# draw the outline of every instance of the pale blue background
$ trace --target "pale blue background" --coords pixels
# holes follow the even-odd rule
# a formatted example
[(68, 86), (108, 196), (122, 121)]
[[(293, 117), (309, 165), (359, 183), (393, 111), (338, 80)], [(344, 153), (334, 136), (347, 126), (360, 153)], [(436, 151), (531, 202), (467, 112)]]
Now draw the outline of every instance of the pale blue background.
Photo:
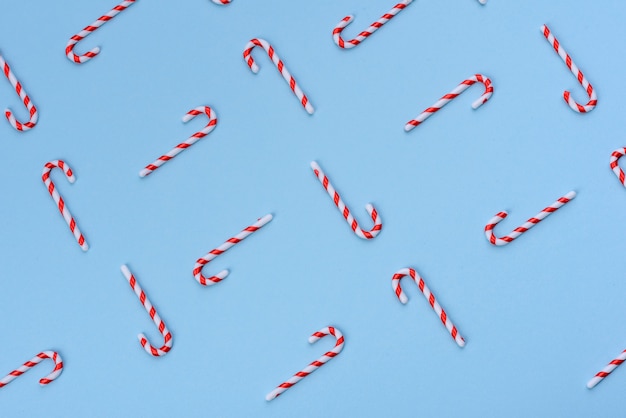
[[(331, 40), (332, 27), (348, 13), (357, 15), (344, 34), (349, 40), (394, 5), (388, 1), (235, 1), (226, 7), (207, 1), (141, 0), (76, 46), (81, 53), (99, 44), (102, 54), (84, 65), (73, 65), (63, 54), (68, 38), (112, 8), (116, 1), (23, 1), (4, 2), (0, 19), (0, 49), (40, 111), (40, 123), (28, 133), (18, 133), (2, 118), (0, 128), (3, 147), (2, 262), (0, 266), (0, 376), (44, 349), (58, 350), (65, 361), (64, 374), (46, 388), (36, 382), (53, 368), (48, 360), (0, 391), (2, 417), (158, 417), (433, 416), (520, 417), (625, 416), (626, 370), (620, 368), (591, 392), (585, 382), (626, 347), (626, 278), (622, 267), (626, 238), (626, 192), (608, 167), (610, 152), (624, 145), (625, 1), (491, 1), (484, 7), (474, 0), (440, 1), (416, 0), (380, 31), (353, 50), (340, 50)], [(403, 266), (417, 268), (468, 342), (458, 349), (413, 283), (402, 281), (411, 301), (402, 307), (390, 288), (391, 275)], [(153, 359), (142, 350), (135, 335), (143, 330), (157, 346), (163, 341), (118, 269), (127, 262), (174, 335), (174, 349), (164, 358)], [(365, 229), (371, 226), (363, 205), (372, 201), (383, 218), (383, 232), (373, 241), (361, 241), (351, 232), (308, 166), (317, 160)], [(202, 289), (191, 276), (195, 260), (268, 212), (276, 216), (270, 224), (210, 264), (204, 274), (230, 268), (232, 274), (221, 284)], [(485, 221), (502, 209), (511, 213), (495, 230), (502, 236), (571, 189), (580, 193), (576, 199), (508, 247), (490, 246), (483, 235)], [(269, 404), (264, 395), (334, 345), (331, 337), (309, 346), (307, 336), (328, 324), (343, 330), (347, 342), (340, 356)], [(307, 115), (263, 52), (254, 50), (261, 72), (254, 76), (242, 60), (243, 46), (254, 36), (270, 41), (316, 107), (314, 116)], [(599, 106), (587, 116), (574, 113), (563, 102), (562, 91), (569, 88), (577, 100), (586, 104), (587, 96), (538, 30), (546, 22), (598, 91)], [(71, 186), (57, 169), (52, 176), (92, 248), (81, 252), (41, 182), (43, 163), (62, 157), (74, 170), (78, 180)], [(405, 123), (477, 71), (491, 78), (496, 92), (487, 104), (474, 112), (469, 105), (483, 89), (476, 85), (411, 133), (402, 131)], [(213, 106), (220, 120), (214, 132), (145, 179), (138, 178), (138, 170), (206, 124), (204, 116), (182, 125), (182, 114), (199, 105)], [(0, 81), (0, 109), (10, 105), (21, 120), (26, 113), (8, 82)]]

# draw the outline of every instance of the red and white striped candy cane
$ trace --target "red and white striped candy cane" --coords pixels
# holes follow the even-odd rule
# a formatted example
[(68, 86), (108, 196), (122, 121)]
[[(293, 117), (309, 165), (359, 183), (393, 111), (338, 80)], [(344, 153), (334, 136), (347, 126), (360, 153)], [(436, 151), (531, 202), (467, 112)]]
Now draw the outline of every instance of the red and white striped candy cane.
[(590, 389), (594, 387), (610, 374), (614, 370), (626, 360), (626, 350), (624, 350), (618, 357), (614, 359), (606, 366), (591, 379), (588, 382), (586, 386)]
[(283, 78), (287, 81), (291, 89), (299, 100), (304, 108), (310, 114), (314, 114), (314, 109), (307, 97), (300, 88), (295, 79), (289, 72), (283, 62), (276, 53), (274, 49), (266, 40), (258, 38), (254, 38), (247, 43), (243, 52), (243, 57), (253, 73), (258, 73), (259, 69), (251, 54), (253, 48), (256, 46), (262, 47), (268, 54), (273, 63), (276, 65)]
[(230, 4), (232, 0), (212, 0), (214, 4), (225, 5)]
[(626, 154), (626, 148), (621, 148), (612, 152), (610, 160), (610, 167), (624, 187), (626, 187), (626, 176), (623, 170), (619, 167), (618, 162), (620, 158)]
[(338, 355), (342, 351), (344, 343), (344, 338), (341, 332), (336, 328), (330, 326), (322, 329), (314, 333), (309, 339), (309, 343), (313, 343), (330, 334), (336, 338), (336, 343), (333, 348), (318, 359), (314, 361), (301, 371), (298, 372), (292, 377), (285, 382), (281, 384), (275, 389), (266, 395), (266, 400), (271, 401), (293, 386), (301, 380), (325, 364), (330, 360)]
[(353, 39), (346, 41), (341, 37), (342, 30), (353, 21), (354, 17), (353, 15), (348, 15), (341, 20), (332, 31), (333, 40), (340, 48), (349, 49), (358, 45), (379, 29), (412, 2), (414, 0), (402, 0), (389, 11), (382, 16), (369, 27), (360, 33)]
[(485, 234), (490, 243), (497, 246), (506, 245), (524, 233), (564, 205), (576, 197), (576, 192), (572, 190), (549, 206), (545, 208), (538, 214), (536, 216), (529, 219), (522, 225), (516, 228), (508, 235), (498, 238), (493, 232), (494, 227), (500, 222), (508, 216), (508, 212), (504, 211), (497, 213), (494, 217), (490, 219), (485, 227)]
[(163, 321), (160, 317), (133, 275), (126, 265), (122, 265), (121, 270), (126, 279), (153, 321), (164, 338), (164, 344), (159, 348), (154, 347), (143, 333), (138, 334), (138, 338), (141, 345), (148, 354), (157, 357), (167, 354), (171, 349), (173, 343), (172, 336), (170, 332)]
[(541, 25), (541, 31), (546, 39), (553, 47), (558, 54), (587, 93), (589, 100), (587, 104), (583, 105), (578, 104), (571, 96), (570, 92), (566, 90), (563, 94), (564, 99), (573, 111), (580, 113), (585, 113), (594, 109), (597, 104), (597, 96), (595, 91), (591, 85), (569, 55), (563, 48), (559, 42), (554, 36), (546, 25)]
[(223, 270), (217, 274), (209, 277), (208, 278), (202, 275), (202, 270), (204, 266), (236, 244), (240, 243), (244, 239), (261, 228), (272, 220), (272, 215), (268, 214), (261, 218), (255, 223), (247, 227), (238, 234), (228, 240), (218, 247), (212, 250), (204, 256), (197, 260), (193, 270), (194, 277), (201, 285), (206, 286), (213, 285), (225, 279), (229, 272), (228, 270)]
[(13, 113), (9, 108), (5, 109), (5, 115), (12, 127), (19, 131), (25, 131), (29, 130), (35, 126), (38, 120), (38, 113), (36, 108), (23, 88), (22, 84), (18, 81), (5, 60), (0, 53), (0, 65), (5, 75), (10, 83), (16, 91), (29, 113), (29, 121), (24, 123), (17, 121)]
[(118, 14), (136, 2), (136, 0), (124, 0), (110, 11), (85, 28), (77, 34), (71, 37), (67, 44), (65, 51), (67, 58), (75, 63), (80, 64), (90, 60), (100, 53), (100, 48), (96, 47), (82, 55), (74, 55), (74, 48), (77, 43), (89, 35), (105, 23), (114, 18)]
[(355, 234), (359, 237), (365, 239), (371, 239), (376, 237), (380, 232), (382, 228), (382, 221), (377, 211), (372, 204), (369, 203), (365, 206), (366, 210), (374, 222), (373, 228), (369, 231), (363, 231), (352, 215), (349, 209), (345, 204), (330, 182), (328, 178), (317, 163), (314, 160), (310, 165), (318, 179), (333, 201)]
[(82, 250), (87, 251), (89, 247), (75, 220), (69, 211), (63, 199), (58, 192), (54, 184), (50, 178), (50, 173), (52, 169), (57, 168), (61, 169), (70, 183), (74, 183), (76, 179), (69, 165), (62, 160), (54, 160), (45, 164), (42, 174), (42, 179), (46, 187), (61, 213)]
[(183, 142), (179, 144), (167, 153), (148, 165), (139, 173), (140, 177), (144, 177), (150, 174), (166, 162), (170, 160), (202, 138), (208, 135), (216, 127), (218, 120), (214, 111), (209, 106), (200, 106), (191, 110), (184, 115), (182, 119), (183, 122), (187, 122), (193, 119), (200, 114), (205, 114), (209, 120), (208, 124), (201, 130), (195, 133)]
[(63, 367), (63, 362), (59, 354), (54, 351), (42, 351), (30, 360), (26, 362), (16, 370), (14, 370), (0, 380), (0, 388), (4, 387), (12, 381), (26, 372), (41, 362), (46, 359), (53, 359), (55, 366), (52, 372), (38, 381), (42, 385), (47, 385), (53, 381), (62, 373)]
[(415, 118), (406, 123), (405, 127), (405, 131), (410, 131), (419, 125), (425, 120), (455, 98), (469, 87), (477, 82), (484, 84), (485, 90), (481, 96), (477, 100), (472, 103), (472, 108), (476, 109), (488, 101), (492, 95), (494, 90), (490, 79), (483, 75), (477, 74), (465, 80), (449, 93), (445, 95), (431, 107), (430, 107), (425, 110)]
[(396, 295), (401, 303), (405, 304), (408, 302), (408, 298), (401, 288), (400, 281), (403, 277), (408, 276), (413, 279), (422, 293), (453, 338), (459, 347), (465, 347), (465, 340), (459, 333), (455, 325), (451, 322), (446, 313), (437, 301), (434, 295), (426, 285), (421, 276), (412, 268), (403, 268), (394, 274), (392, 278), (392, 287)]

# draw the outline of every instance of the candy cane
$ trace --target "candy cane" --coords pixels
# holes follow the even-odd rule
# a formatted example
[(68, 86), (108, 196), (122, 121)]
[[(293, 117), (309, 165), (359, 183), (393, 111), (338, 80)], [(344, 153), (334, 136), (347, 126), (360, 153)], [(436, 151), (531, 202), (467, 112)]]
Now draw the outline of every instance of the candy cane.
[(230, 4), (232, 0), (212, 0), (214, 4), (225, 5)]
[(611, 154), (610, 163), (610, 167), (624, 187), (626, 187), (626, 176), (623, 170), (619, 167), (618, 162), (619, 159), (626, 154), (626, 148), (621, 148), (616, 150)]
[(345, 17), (337, 24), (332, 33), (334, 43), (341, 48), (348, 49), (352, 48), (358, 45), (390, 20), (412, 2), (414, 0), (403, 0), (397, 4), (388, 12), (383, 15), (368, 28), (361, 32), (353, 39), (346, 41), (341, 37), (341, 33), (345, 27), (349, 25), (353, 21), (354, 17), (352, 14)]
[(490, 219), (485, 227), (485, 234), (490, 243), (497, 246), (506, 245), (524, 233), (551, 214), (576, 197), (576, 192), (571, 191), (564, 196), (561, 197), (551, 205), (545, 208), (538, 214), (536, 216), (529, 219), (522, 225), (516, 228), (508, 235), (498, 238), (494, 235), (493, 230), (496, 225), (508, 216), (508, 212), (504, 211), (497, 213), (494, 217)]
[(62, 215), (82, 250), (87, 251), (89, 247), (75, 220), (67, 208), (63, 199), (58, 192), (54, 184), (50, 178), (50, 173), (52, 169), (57, 168), (61, 169), (70, 183), (74, 183), (76, 179), (69, 165), (62, 160), (54, 160), (45, 164), (42, 174), (42, 179), (52, 198), (58, 207)]
[(18, 81), (5, 60), (0, 53), (0, 65), (6, 77), (24, 104), (30, 116), (29, 121), (24, 123), (17, 121), (12, 111), (8, 108), (5, 109), (5, 116), (12, 127), (19, 131), (28, 131), (36, 125), (38, 118), (38, 113), (36, 108), (23, 88), (22, 84)]
[(314, 109), (306, 95), (305, 95), (296, 82), (295, 78), (288, 71), (283, 62), (275, 52), (274, 48), (269, 43), (263, 39), (258, 38), (254, 38), (247, 43), (243, 52), (244, 59), (254, 74), (258, 73), (259, 69), (251, 54), (252, 50), (255, 46), (260, 46), (267, 52), (270, 58), (277, 68), (305, 109), (310, 114), (314, 114)]
[(546, 25), (541, 25), (541, 31), (546, 39), (553, 47), (558, 54), (587, 93), (589, 100), (587, 104), (583, 105), (578, 104), (571, 96), (569, 91), (565, 90), (563, 94), (564, 99), (573, 111), (580, 113), (585, 113), (594, 109), (597, 104), (597, 96), (592, 86), (564, 49), (559, 42), (554, 36)]
[(0, 388), (4, 387), (12, 381), (26, 372), (41, 362), (46, 359), (53, 359), (55, 366), (52, 372), (38, 381), (42, 386), (50, 383), (56, 379), (63, 371), (63, 362), (59, 354), (54, 351), (44, 351), (41, 352), (18, 368), (14, 370), (0, 380)]
[(374, 227), (369, 231), (363, 231), (358, 224), (352, 215), (348, 207), (344, 203), (330, 182), (328, 178), (317, 163), (314, 160), (310, 165), (318, 179), (333, 201), (355, 234), (359, 237), (365, 239), (371, 239), (376, 237), (380, 232), (382, 228), (382, 221), (373, 205), (369, 203), (365, 206), (366, 210), (374, 222)]
[(141, 332), (138, 336), (139, 342), (146, 352), (156, 357), (165, 355), (171, 350), (172, 344), (172, 335), (158, 314), (139, 284), (126, 265), (122, 265), (121, 270), (126, 279), (153, 321), (164, 338), (164, 343), (162, 347), (158, 348), (154, 347), (148, 340), (146, 336)]
[(201, 130), (195, 133), (183, 142), (179, 144), (167, 153), (163, 155), (140, 171), (139, 176), (144, 177), (150, 174), (166, 162), (170, 160), (187, 148), (192, 145), (200, 139), (208, 135), (216, 126), (218, 121), (215, 113), (209, 106), (200, 106), (191, 110), (183, 116), (182, 121), (187, 122), (193, 119), (197, 116), (203, 113), (208, 117), (209, 123)]
[(392, 287), (396, 295), (401, 303), (405, 304), (408, 302), (408, 298), (401, 288), (400, 281), (404, 276), (410, 276), (416, 284), (433, 309), (460, 348), (465, 346), (465, 340), (459, 333), (455, 325), (451, 322), (446, 313), (437, 301), (434, 295), (426, 285), (421, 276), (412, 268), (403, 268), (395, 273), (392, 278)]
[(96, 47), (84, 54), (79, 56), (74, 54), (73, 50), (76, 44), (101, 26), (105, 23), (112, 19), (118, 14), (136, 2), (136, 0), (124, 0), (110, 11), (85, 28), (77, 34), (71, 37), (67, 44), (65, 51), (68, 59), (78, 64), (80, 64), (90, 60), (100, 53), (100, 48)]
[(492, 95), (494, 90), (490, 79), (483, 75), (477, 74), (465, 80), (449, 93), (445, 95), (431, 107), (430, 107), (425, 110), (415, 118), (406, 123), (404, 128), (407, 132), (412, 130), (433, 114), (439, 110), (449, 102), (455, 98), (469, 87), (477, 82), (484, 84), (485, 90), (481, 96), (477, 100), (472, 103), (472, 108), (476, 109), (488, 101)]
[(624, 350), (618, 357), (613, 360), (592, 378), (588, 382), (586, 386), (590, 389), (594, 387), (605, 378), (614, 370), (626, 360), (626, 350)]
[(223, 270), (216, 275), (207, 278), (201, 274), (204, 266), (236, 244), (237, 244), (272, 220), (272, 215), (268, 214), (261, 218), (254, 224), (245, 228), (243, 231), (231, 238), (230, 238), (224, 243), (197, 260), (193, 270), (194, 277), (201, 285), (206, 286), (213, 285), (225, 279), (229, 272), (228, 270)]
[(266, 395), (266, 400), (271, 401), (293, 386), (301, 380), (325, 364), (330, 360), (338, 355), (342, 351), (344, 343), (344, 338), (341, 332), (337, 328), (331, 327), (326, 327), (314, 333), (309, 339), (309, 343), (313, 343), (330, 334), (336, 338), (336, 343), (333, 348), (318, 359), (314, 361), (301, 371), (298, 372), (292, 377), (285, 382), (281, 384), (275, 389)]

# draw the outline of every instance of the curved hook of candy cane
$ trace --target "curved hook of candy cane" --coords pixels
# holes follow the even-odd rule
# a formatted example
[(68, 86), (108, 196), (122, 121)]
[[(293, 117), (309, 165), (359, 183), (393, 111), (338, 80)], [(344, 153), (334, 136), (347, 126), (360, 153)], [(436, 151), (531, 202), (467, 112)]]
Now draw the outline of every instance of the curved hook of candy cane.
[(392, 278), (392, 287), (401, 304), (405, 304), (408, 302), (408, 298), (401, 288), (400, 281), (403, 277), (408, 276), (416, 283), (419, 289), (427, 300), (450, 334), (459, 347), (465, 347), (465, 341), (458, 331), (455, 325), (450, 320), (446, 313), (437, 301), (434, 295), (426, 285), (421, 276), (412, 268), (403, 268), (395, 273)]
[(256, 223), (247, 227), (234, 237), (230, 238), (224, 243), (197, 260), (193, 270), (193, 275), (200, 285), (209, 286), (218, 283), (227, 277), (230, 272), (227, 270), (223, 270), (217, 274), (210, 277), (206, 277), (202, 275), (202, 270), (204, 266), (236, 244), (240, 242), (250, 235), (258, 230), (271, 221), (274, 217), (270, 214), (268, 214), (258, 219)]
[(485, 86), (485, 90), (481, 96), (477, 100), (472, 103), (472, 108), (476, 109), (488, 101), (492, 95), (494, 90), (490, 78), (480, 74), (475, 74), (475, 75), (465, 80), (449, 93), (445, 95), (431, 107), (428, 108), (415, 118), (406, 123), (404, 128), (407, 132), (412, 130), (433, 114), (439, 110), (449, 102), (455, 98), (469, 87), (477, 82), (481, 83)]
[(143, 333), (138, 334), (138, 339), (141, 345), (148, 354), (157, 357), (167, 354), (171, 349), (173, 342), (172, 336), (165, 324), (158, 314), (145, 293), (140, 286), (135, 278), (126, 265), (121, 265), (121, 271), (126, 279), (153, 321), (164, 338), (164, 344), (159, 348), (154, 347)]
[(50, 173), (52, 169), (57, 168), (61, 169), (70, 183), (74, 183), (76, 179), (69, 165), (62, 160), (54, 160), (45, 164), (42, 173), (42, 179), (46, 187), (64, 219), (68, 225), (72, 233), (83, 251), (87, 251), (89, 247), (75, 220), (69, 211), (64, 200), (59, 194), (50, 178)]
[(307, 97), (300, 88), (295, 79), (289, 72), (282, 61), (276, 53), (274, 49), (266, 40), (258, 38), (254, 38), (247, 43), (243, 52), (243, 57), (253, 73), (258, 73), (259, 69), (251, 54), (253, 48), (256, 46), (263, 48), (267, 53), (272, 61), (277, 67), (282, 76), (289, 85), (291, 89), (307, 112), (310, 114), (314, 114), (314, 109)]
[(579, 113), (585, 113), (594, 109), (597, 104), (597, 96), (595, 91), (592, 86), (564, 49), (559, 42), (554, 36), (546, 25), (542, 25), (540, 29), (545, 38), (552, 46), (585, 90), (589, 98), (588, 104), (582, 105), (578, 104), (571, 96), (569, 91), (565, 90), (563, 94), (564, 99), (572, 110)]
[(110, 11), (85, 28), (77, 34), (71, 37), (66, 46), (65, 52), (68, 59), (75, 63), (80, 64), (90, 60), (99, 54), (100, 48), (96, 47), (82, 55), (75, 55), (73, 51), (76, 44), (96, 30), (105, 23), (114, 18), (118, 14), (136, 2), (136, 0), (124, 0)]
[(25, 131), (29, 130), (35, 126), (38, 120), (38, 113), (36, 108), (23, 88), (20, 82), (16, 78), (2, 55), (0, 53), (0, 67), (10, 83), (22, 101), (29, 113), (29, 121), (24, 123), (18, 122), (10, 108), (5, 108), (5, 116), (12, 127), (19, 131)]
[(622, 148), (616, 150), (612, 152), (610, 159), (610, 167), (624, 187), (626, 187), (626, 176), (623, 170), (619, 167), (618, 162), (620, 158), (626, 154), (626, 147)]
[(359, 225), (352, 215), (349, 209), (345, 204), (330, 182), (328, 178), (317, 163), (314, 160), (310, 165), (318, 179), (348, 223), (355, 234), (362, 239), (373, 239), (382, 231), (382, 221), (377, 211), (372, 204), (369, 203), (365, 206), (366, 210), (374, 222), (373, 228), (369, 231), (364, 231)]
[(231, 0), (212, 0), (213, 3), (220, 5), (227, 5), (231, 3), (233, 1)]
[(342, 30), (353, 21), (354, 17), (352, 14), (345, 17), (337, 24), (332, 33), (333, 40), (338, 47), (345, 49), (350, 49), (358, 45), (390, 20), (412, 2), (414, 0), (402, 0), (391, 9), (390, 11), (386, 13), (379, 19), (373, 23), (368, 28), (361, 32), (353, 39), (346, 41), (341, 37)]
[(9, 374), (0, 380), (0, 388), (4, 387), (12, 381), (26, 372), (39, 363), (46, 359), (54, 360), (55, 366), (51, 373), (39, 380), (40, 385), (46, 385), (52, 382), (62, 373), (63, 367), (63, 362), (61, 357), (56, 351), (45, 351), (41, 352), (18, 368), (9, 373)]
[(493, 231), (496, 225), (508, 216), (508, 212), (504, 211), (498, 213), (488, 221), (485, 227), (485, 236), (492, 245), (501, 246), (505, 245), (514, 240), (561, 207), (576, 197), (576, 191), (571, 191), (544, 209), (538, 214), (536, 216), (529, 219), (522, 225), (514, 229), (513, 232), (500, 238), (496, 237)]
[(619, 356), (614, 359), (591, 379), (587, 382), (587, 388), (592, 389), (605, 378), (620, 365), (626, 360), (626, 350), (624, 350)]
[(181, 120), (185, 123), (193, 119), (200, 114), (205, 114), (209, 120), (208, 124), (201, 130), (195, 133), (187, 139), (175, 147), (167, 153), (163, 155), (140, 171), (139, 176), (144, 177), (150, 174), (165, 163), (170, 160), (202, 138), (208, 135), (216, 127), (218, 120), (215, 112), (208, 106), (199, 106), (186, 113)]
[(335, 357), (342, 351), (345, 340), (341, 332), (335, 327), (330, 326), (321, 329), (313, 334), (309, 339), (309, 343), (314, 343), (320, 339), (328, 335), (333, 335), (336, 339), (336, 343), (333, 348), (318, 359), (309, 364), (307, 367), (297, 373), (285, 382), (281, 384), (275, 389), (266, 395), (266, 400), (270, 401), (279, 396), (288, 389)]

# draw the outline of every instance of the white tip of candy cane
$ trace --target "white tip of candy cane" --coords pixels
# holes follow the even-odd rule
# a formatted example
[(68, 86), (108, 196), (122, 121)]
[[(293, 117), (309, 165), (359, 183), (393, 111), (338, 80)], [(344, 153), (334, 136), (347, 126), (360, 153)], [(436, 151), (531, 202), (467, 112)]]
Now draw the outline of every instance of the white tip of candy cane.
[(577, 193), (575, 191), (571, 191), (567, 193), (564, 197), (570, 200), (576, 197)]
[(249, 67), (251, 71), (255, 74), (257, 74), (259, 71), (259, 66), (254, 62), (252, 62)]
[(478, 0), (481, 5), (482, 3), (482, 5), (486, 4), (487, 0)]
[(269, 222), (273, 219), (273, 215), (272, 214), (268, 214), (258, 219), (258, 221), (262, 223), (262, 225), (264, 225)]
[(89, 247), (89, 245), (85, 242), (80, 246), (81, 248), (84, 252), (88, 251)]
[(151, 170), (146, 169), (144, 168), (139, 172), (139, 176), (143, 178), (144, 177), (145, 177), (151, 173)]
[(278, 396), (278, 394), (276, 390), (274, 390), (266, 395), (265, 399), (267, 400), (265, 401), (270, 401), (274, 399)]
[(130, 278), (131, 274), (127, 266), (126, 265), (122, 265), (120, 268), (124, 276), (128, 279)]
[(415, 128), (415, 125), (411, 125), (410, 123), (407, 123), (404, 128), (405, 132), (408, 132)]
[(601, 379), (600, 379), (596, 377), (593, 378), (587, 382), (586, 387), (589, 389), (591, 389), (595, 387), (601, 380)]
[(314, 114), (314, 110), (315, 111), (313, 107), (310, 103), (311, 102), (307, 102), (305, 106), (305, 111), (306, 109), (307, 113), (311, 115)]
[[(228, 269), (225, 269), (216, 274), (215, 277), (217, 277), (221, 280), (225, 279), (229, 274), (230, 273)], [(212, 282), (211, 284), (213, 284)]]

